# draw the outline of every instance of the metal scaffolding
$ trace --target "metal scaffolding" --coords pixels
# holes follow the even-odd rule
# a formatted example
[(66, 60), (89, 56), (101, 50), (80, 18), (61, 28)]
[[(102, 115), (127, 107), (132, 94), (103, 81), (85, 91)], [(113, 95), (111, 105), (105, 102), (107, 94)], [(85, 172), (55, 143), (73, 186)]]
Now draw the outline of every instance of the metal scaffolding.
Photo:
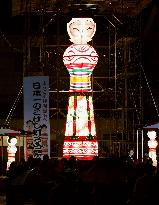
[[(97, 135), (99, 140), (100, 150), (100, 155), (116, 154), (120, 156), (125, 153), (131, 148), (136, 149), (136, 140), (138, 128), (142, 126), (143, 110), (143, 101), (141, 55), (141, 45), (140, 41), (141, 23), (140, 12), (136, 11), (141, 9), (139, 5), (135, 4), (136, 14), (129, 16), (125, 9), (125, 5), (124, 1), (120, 1), (120, 5), (113, 9), (94, 12), (95, 8), (91, 10), (93, 17), (97, 24), (97, 34), (92, 43), (99, 55), (99, 62), (93, 73), (92, 79), (92, 83), (94, 104), (95, 116), (97, 127)], [(24, 54), (25, 52), (23, 75), (48, 75), (50, 78), (50, 120), (53, 120), (51, 127), (51, 131), (56, 137), (57, 144), (62, 144), (64, 133), (64, 125), (66, 113), (69, 85), (69, 79), (67, 71), (63, 64), (62, 59), (63, 54), (69, 43), (66, 31), (66, 24), (72, 13), (69, 11), (71, 2), (70, 0), (68, 7), (63, 10), (59, 7), (55, 8), (54, 3), (52, 9), (48, 9), (47, 5), (47, 1), (42, 1), (39, 7), (34, 5), (28, 0), (25, 6), (25, 30), (26, 38), (24, 48)], [(87, 9), (83, 5), (78, 4), (78, 9)], [(94, 3), (97, 10), (100, 4)], [(34, 24), (37, 27), (34, 29)], [(134, 26), (135, 28), (131, 29)]]

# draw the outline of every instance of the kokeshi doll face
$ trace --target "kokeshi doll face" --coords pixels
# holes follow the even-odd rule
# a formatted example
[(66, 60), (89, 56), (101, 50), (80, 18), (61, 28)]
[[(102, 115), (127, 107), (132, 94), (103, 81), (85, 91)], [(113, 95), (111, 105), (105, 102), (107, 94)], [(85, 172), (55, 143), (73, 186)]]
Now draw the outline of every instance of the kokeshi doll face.
[(151, 141), (152, 140), (156, 140), (154, 139), (158, 136), (156, 136), (156, 131), (148, 131), (147, 134)]
[(96, 25), (92, 18), (72, 18), (72, 19), (67, 25), (67, 31), (70, 37), (70, 41), (74, 43), (75, 44), (86, 44), (90, 41), (91, 41), (96, 31)]

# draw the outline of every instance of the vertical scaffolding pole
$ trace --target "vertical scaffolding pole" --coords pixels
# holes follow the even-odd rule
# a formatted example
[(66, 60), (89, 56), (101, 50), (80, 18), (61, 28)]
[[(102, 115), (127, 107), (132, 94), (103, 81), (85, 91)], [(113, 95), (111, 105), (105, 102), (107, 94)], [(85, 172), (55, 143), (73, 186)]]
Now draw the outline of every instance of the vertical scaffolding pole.
[(20, 143), (21, 137), (20, 139), (20, 135), (19, 133), (18, 140), (18, 160), (20, 163), (21, 157), (21, 152), (20, 147)]
[(139, 142), (138, 135), (139, 135), (139, 131), (137, 129), (137, 143), (136, 141), (137, 145), (136, 153), (136, 157), (137, 161), (138, 159), (139, 154), (138, 156), (139, 149), (138, 151)]
[(117, 38), (116, 33), (116, 27), (114, 27), (115, 31), (115, 35), (114, 33), (115, 37), (115, 40), (114, 38), (115, 42), (115, 48), (114, 53), (115, 51), (114, 56), (114, 74), (115, 82), (114, 86), (115, 86), (114, 90), (115, 94), (114, 92), (115, 98), (115, 108), (116, 110), (117, 100), (117, 92), (116, 94), (117, 90), (117, 51), (116, 38)]
[(2, 175), (3, 177), (4, 169), (4, 145), (3, 147), (4, 142), (2, 141), (4, 141), (3, 136), (2, 134), (1, 138), (2, 142), (1, 151), (2, 163), (2, 167), (1, 165), (2, 169)]
[(141, 131), (142, 133), (141, 132), (142, 138), (142, 161), (143, 163), (144, 150), (144, 141), (143, 134), (143, 130)]
[(128, 103), (128, 75), (127, 71), (128, 73), (127, 62), (127, 53), (128, 49), (126, 43), (126, 41), (124, 41), (124, 46), (123, 44), (124, 48), (123, 47), (124, 51), (124, 72), (125, 76), (124, 83), (124, 129), (126, 132), (126, 140), (129, 140), (128, 127), (128, 109), (127, 111)]

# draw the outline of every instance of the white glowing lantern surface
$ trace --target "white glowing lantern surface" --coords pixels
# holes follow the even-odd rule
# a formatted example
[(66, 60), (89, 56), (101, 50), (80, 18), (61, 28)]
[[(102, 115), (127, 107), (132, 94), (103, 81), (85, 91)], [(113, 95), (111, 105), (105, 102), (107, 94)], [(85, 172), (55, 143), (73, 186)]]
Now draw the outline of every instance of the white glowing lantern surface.
[(70, 41), (74, 43), (75, 44), (86, 44), (90, 41), (91, 41), (96, 31), (96, 24), (93, 20), (92, 18), (72, 18), (72, 19), (67, 25), (67, 31), (70, 37)]
[(88, 136), (89, 134), (88, 125), (88, 121), (87, 106), (87, 101), (85, 96), (78, 96), (77, 99), (77, 104), (76, 115), (78, 116), (76, 120), (76, 130), (77, 128), (76, 133), (77, 131), (76, 136)]
[(17, 142), (17, 138), (15, 137), (11, 138), (9, 142), (9, 137), (7, 137), (7, 141), (8, 145), (7, 150), (8, 154), (7, 169), (8, 170), (10, 166), (10, 165), (14, 160), (15, 162), (15, 155), (17, 151), (17, 147), (16, 146)]
[(68, 111), (67, 116), (66, 126), (65, 135), (68, 136), (72, 136), (73, 134), (73, 123), (74, 109), (74, 96), (70, 96), (69, 99)]
[(156, 136), (156, 131), (148, 131), (148, 133), (147, 134), (151, 141), (152, 140), (156, 140), (154, 139), (158, 136)]
[(157, 166), (157, 161), (156, 156), (157, 158), (156, 152), (156, 148), (158, 144), (157, 140), (156, 139), (157, 135), (156, 137), (156, 132), (154, 131), (148, 131), (148, 133), (147, 134), (150, 139), (148, 142), (149, 152), (149, 156), (152, 160), (153, 162), (153, 166)]
[(96, 130), (94, 118), (94, 110), (93, 105), (92, 96), (89, 96), (89, 101), (90, 111), (90, 115), (91, 129), (91, 135), (94, 136), (96, 135)]

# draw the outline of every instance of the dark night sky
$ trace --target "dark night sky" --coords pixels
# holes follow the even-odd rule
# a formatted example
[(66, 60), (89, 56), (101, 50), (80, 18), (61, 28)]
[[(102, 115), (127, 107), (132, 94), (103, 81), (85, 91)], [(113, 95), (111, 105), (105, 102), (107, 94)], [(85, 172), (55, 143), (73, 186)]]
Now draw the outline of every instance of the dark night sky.
[(143, 16), (144, 22), (144, 28), (142, 32), (143, 47), (143, 51), (142, 56), (143, 54), (143, 60), (142, 62), (145, 74), (147, 79), (147, 83), (148, 83), (144, 90), (144, 92), (145, 92), (149, 94), (149, 98), (145, 98), (145, 101), (147, 104), (150, 103), (151, 109), (148, 105), (148, 108), (145, 112), (146, 118), (150, 121), (158, 121), (159, 119), (159, 115), (158, 117), (157, 111), (159, 108), (158, 103), (159, 105), (159, 80), (158, 76), (159, 70), (159, 5), (158, 1), (153, 1), (151, 5), (147, 8), (146, 7), (145, 12)]
[[(147, 9), (147, 15), (145, 15), (145, 24), (143, 32), (143, 38), (144, 44), (143, 49), (144, 47), (144, 53), (143, 58), (144, 56), (144, 60), (143, 62), (146, 69), (147, 70), (151, 72), (152, 70), (150, 69), (154, 69), (157, 73), (157, 68), (159, 65), (159, 8), (157, 4), (155, 3), (154, 3), (148, 8)], [(153, 72), (151, 73), (153, 76)], [(155, 74), (156, 74), (155, 72), (154, 73)], [(155, 76), (157, 75), (154, 75)]]

